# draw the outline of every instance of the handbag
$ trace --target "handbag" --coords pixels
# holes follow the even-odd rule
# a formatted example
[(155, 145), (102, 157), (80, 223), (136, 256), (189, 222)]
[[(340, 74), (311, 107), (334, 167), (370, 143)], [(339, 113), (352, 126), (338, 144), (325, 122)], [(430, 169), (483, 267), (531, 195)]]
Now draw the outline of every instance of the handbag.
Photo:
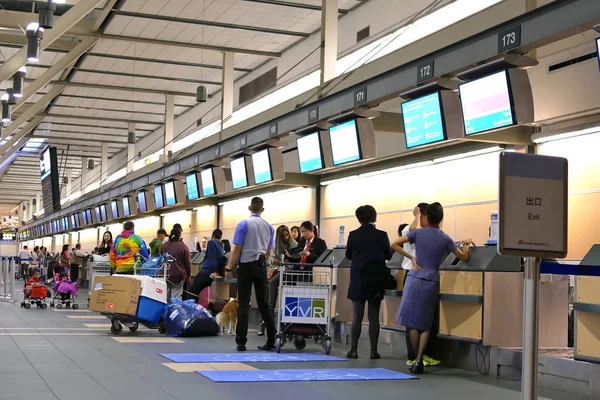
[(388, 267), (384, 268), (386, 269), (385, 290), (395, 290), (397, 287), (397, 283), (396, 279), (392, 273), (391, 269)]

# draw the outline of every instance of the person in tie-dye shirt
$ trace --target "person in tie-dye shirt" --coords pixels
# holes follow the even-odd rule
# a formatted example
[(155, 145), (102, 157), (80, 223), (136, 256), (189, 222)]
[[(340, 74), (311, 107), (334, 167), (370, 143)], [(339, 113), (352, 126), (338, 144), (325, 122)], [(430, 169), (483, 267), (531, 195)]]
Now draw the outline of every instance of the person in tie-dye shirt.
[(112, 273), (123, 274), (133, 274), (135, 261), (134, 256), (137, 253), (144, 257), (148, 257), (149, 253), (147, 246), (143, 239), (134, 233), (134, 222), (128, 221), (123, 224), (123, 231), (114, 241), (110, 251), (110, 264)]

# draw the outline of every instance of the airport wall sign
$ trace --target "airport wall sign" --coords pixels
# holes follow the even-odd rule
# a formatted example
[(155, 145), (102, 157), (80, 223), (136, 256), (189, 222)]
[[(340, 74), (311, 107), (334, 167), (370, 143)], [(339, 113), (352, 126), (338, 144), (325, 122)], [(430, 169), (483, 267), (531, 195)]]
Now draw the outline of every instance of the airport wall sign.
[(366, 103), (367, 101), (367, 87), (365, 86), (354, 91), (354, 106), (358, 106)]
[(503, 53), (512, 50), (521, 46), (521, 25), (517, 25), (503, 30), (498, 33), (498, 53)]
[(435, 76), (434, 67), (434, 59), (429, 60), (424, 62), (417, 65), (417, 84), (431, 79)]
[(565, 158), (510, 152), (503, 152), (500, 156), (499, 211), (499, 231), (498, 252), (502, 255), (512, 255), (525, 257), (564, 258), (567, 254), (568, 200), (568, 162)]

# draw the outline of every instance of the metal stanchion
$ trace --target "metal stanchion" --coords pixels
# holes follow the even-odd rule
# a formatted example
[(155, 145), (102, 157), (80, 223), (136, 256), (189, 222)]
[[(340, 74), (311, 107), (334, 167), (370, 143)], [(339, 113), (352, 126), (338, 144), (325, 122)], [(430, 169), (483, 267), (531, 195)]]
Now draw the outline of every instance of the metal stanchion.
[(538, 352), (539, 305), (540, 260), (538, 258), (529, 257), (525, 258), (524, 278), (523, 319), (523, 341), (522, 364), (522, 400), (537, 400)]
[(10, 302), (14, 304), (15, 280), (15, 275), (16, 261), (14, 257), (10, 260), (8, 271), (10, 282), (9, 289), (10, 287)]

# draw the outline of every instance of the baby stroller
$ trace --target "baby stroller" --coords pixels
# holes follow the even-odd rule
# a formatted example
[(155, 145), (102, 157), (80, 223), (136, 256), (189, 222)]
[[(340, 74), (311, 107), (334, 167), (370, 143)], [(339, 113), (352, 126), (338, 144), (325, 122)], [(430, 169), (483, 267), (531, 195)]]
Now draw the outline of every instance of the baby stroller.
[(39, 282), (32, 283), (26, 282), (24, 290), (24, 299), (21, 303), (21, 307), (26, 309), (30, 309), (32, 305), (36, 305), (38, 308), (45, 309), (48, 307), (47, 300), (46, 300), (49, 296), (49, 292), (46, 286)]
[(80, 305), (75, 302), (75, 300), (78, 296), (78, 284), (75, 282), (71, 282), (67, 277), (67, 280), (60, 280), (60, 276), (55, 275), (54, 280), (55, 278), (56, 283), (53, 288), (54, 292), (54, 296), (51, 301), (50, 306), (57, 309), (67, 308), (78, 309)]

